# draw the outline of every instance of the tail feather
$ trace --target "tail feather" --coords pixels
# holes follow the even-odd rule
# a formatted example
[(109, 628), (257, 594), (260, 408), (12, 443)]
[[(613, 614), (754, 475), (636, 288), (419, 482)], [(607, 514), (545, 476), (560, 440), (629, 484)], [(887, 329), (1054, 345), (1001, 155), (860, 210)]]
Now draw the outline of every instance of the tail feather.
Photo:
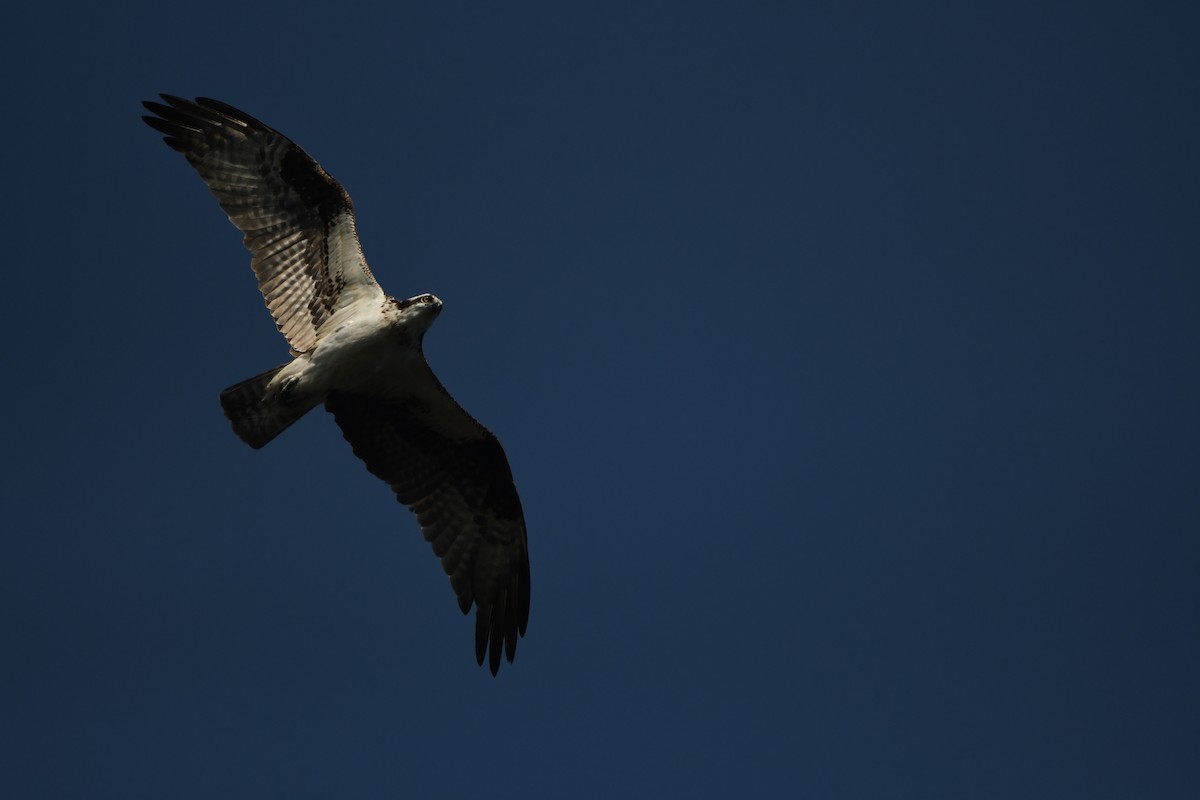
[(301, 404), (289, 405), (284, 403), (277, 397), (266, 399), (266, 388), (278, 372), (288, 365), (284, 364), (227, 388), (219, 396), (225, 415), (230, 421), (237, 436), (253, 448), (260, 449), (306, 413), (312, 407)]

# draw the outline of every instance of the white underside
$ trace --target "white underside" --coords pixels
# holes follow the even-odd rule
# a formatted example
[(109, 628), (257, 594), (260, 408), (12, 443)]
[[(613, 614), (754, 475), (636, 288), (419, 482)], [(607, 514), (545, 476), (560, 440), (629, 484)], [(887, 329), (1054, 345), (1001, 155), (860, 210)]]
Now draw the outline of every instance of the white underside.
[(487, 435), (486, 430), (457, 404), (441, 387), (426, 362), (420, 348), (420, 338), (440, 312), (441, 301), (413, 303), (402, 309), (386, 298), (367, 296), (335, 313), (322, 327), (321, 334), (313, 351), (299, 356), (276, 375), (267, 388), (264, 402), (284, 401), (287, 405), (311, 408), (323, 403), (332, 392), (354, 393), (400, 404), (419, 416), (425, 424), (451, 440), (464, 441)]
[(267, 388), (268, 399), (276, 395), (286, 386), (288, 403), (293, 404), (318, 405), (333, 391), (369, 390), (377, 394), (424, 382), (426, 366), (417, 344), (420, 335), (437, 313), (431, 309), (415, 307), (402, 312), (387, 304), (372, 298), (338, 311), (324, 326), (325, 330), (312, 352), (301, 355), (277, 374)]

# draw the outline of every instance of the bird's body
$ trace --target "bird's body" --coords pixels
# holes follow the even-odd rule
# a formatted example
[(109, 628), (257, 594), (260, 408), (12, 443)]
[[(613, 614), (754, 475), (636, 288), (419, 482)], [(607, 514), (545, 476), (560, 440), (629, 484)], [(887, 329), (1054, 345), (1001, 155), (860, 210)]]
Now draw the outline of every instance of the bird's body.
[(518, 637), (525, 633), (529, 609), (529, 572), (524, 517), (504, 452), (495, 437), (456, 403), (433, 374), (422, 352), (423, 337), (442, 309), (442, 301), (428, 293), (400, 301), (386, 295), (372, 276), (359, 243), (352, 204), (346, 191), (299, 147), (273, 129), (225, 104), (201, 98), (194, 102), (163, 94), (166, 104), (144, 103), (156, 116), (142, 119), (165, 135), (167, 144), (187, 157), (244, 236), (263, 297), (292, 350), (293, 360), (222, 391), (221, 404), (237, 435), (256, 449), (264, 446), (307, 412), (322, 404), (332, 413), (355, 452), (414, 513), (449, 577), (463, 613), (476, 606), (476, 656), (480, 664), (490, 648), (489, 667), (496, 674), (502, 649), (511, 662)]
[[(433, 389), (425, 381), (426, 362), (421, 354), (420, 340), (441, 309), (441, 300), (426, 294), (405, 305), (391, 298), (366, 297), (339, 310), (325, 323), (326, 329), (310, 353), (302, 353), (273, 373), (259, 401), (264, 408), (282, 407), (304, 412), (326, 401), (330, 394), (339, 392), (386, 393), (409, 405)], [(257, 449), (284, 429), (279, 427), (241, 436)], [(236, 414), (229, 414), (236, 428), (239, 420)]]

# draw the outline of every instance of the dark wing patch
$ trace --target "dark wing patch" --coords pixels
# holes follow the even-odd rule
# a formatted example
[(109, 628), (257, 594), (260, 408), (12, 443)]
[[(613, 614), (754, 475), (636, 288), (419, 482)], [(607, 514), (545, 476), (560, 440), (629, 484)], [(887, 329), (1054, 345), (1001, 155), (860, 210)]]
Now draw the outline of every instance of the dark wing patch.
[(381, 292), (369, 271), (358, 242), (351, 199), (343, 187), (291, 140), (248, 114), (218, 101), (200, 97), (194, 102), (168, 95), (161, 95), (166, 104), (146, 101), (143, 105), (157, 116), (143, 116), (145, 123), (165, 134), (166, 145), (183, 154), (208, 186), (235, 226), (244, 233), (244, 245), (253, 253), (252, 265), (268, 308), (295, 353), (308, 352), (315, 346), (320, 326), (332, 315), (347, 284)]
[[(464, 614), (476, 605), (476, 654), (479, 665), (490, 648), (489, 666), (494, 676), (499, 670), (502, 648), (510, 663), (514, 657), (518, 636), (525, 635), (530, 602), (529, 564), (523, 514), (506, 457), (498, 440), (457, 406), (447, 394), (444, 399), (452, 405), (432, 411), (424, 405), (405, 404), (402, 400), (340, 393), (329, 395), (325, 405), (368, 470), (391, 486), (400, 501), (412, 510), (450, 580)], [(457, 441), (434, 429), (428, 422), (430, 413), (459, 413), (479, 429), (473, 437)]]

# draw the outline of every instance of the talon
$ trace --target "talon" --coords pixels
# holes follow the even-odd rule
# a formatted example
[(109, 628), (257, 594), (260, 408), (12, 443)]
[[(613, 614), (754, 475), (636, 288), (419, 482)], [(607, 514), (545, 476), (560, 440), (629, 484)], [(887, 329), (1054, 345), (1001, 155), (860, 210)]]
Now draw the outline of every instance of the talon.
[(292, 376), (285, 380), (280, 387), (279, 394), (281, 402), (287, 405), (291, 405), (294, 389), (299, 380), (299, 376)]

